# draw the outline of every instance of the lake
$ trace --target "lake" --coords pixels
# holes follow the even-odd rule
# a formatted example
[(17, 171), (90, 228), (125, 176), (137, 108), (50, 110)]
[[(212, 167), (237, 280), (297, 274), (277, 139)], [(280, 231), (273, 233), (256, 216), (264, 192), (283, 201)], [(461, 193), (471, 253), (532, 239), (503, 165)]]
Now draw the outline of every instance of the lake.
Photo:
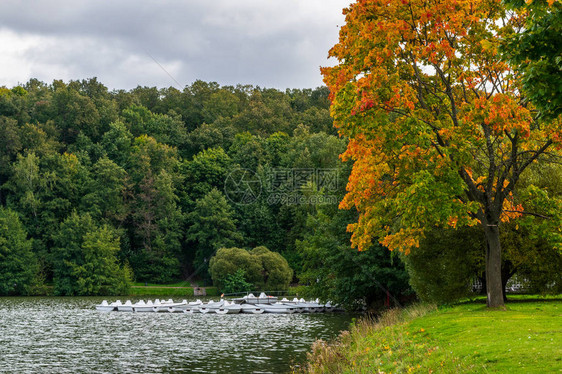
[[(238, 314), (232, 315), (168, 313), (104, 313), (96, 311), (95, 307), (103, 298), (53, 298), (0, 298), (0, 371), (24, 373), (68, 373), (85, 372), (108, 373), (172, 373), (176, 372), (199, 373), (282, 373), (290, 371), (291, 365), (302, 362), (314, 339), (330, 339), (348, 327), (353, 315), (334, 313), (282, 315), (270, 314)], [(110, 302), (116, 299), (108, 298)]]

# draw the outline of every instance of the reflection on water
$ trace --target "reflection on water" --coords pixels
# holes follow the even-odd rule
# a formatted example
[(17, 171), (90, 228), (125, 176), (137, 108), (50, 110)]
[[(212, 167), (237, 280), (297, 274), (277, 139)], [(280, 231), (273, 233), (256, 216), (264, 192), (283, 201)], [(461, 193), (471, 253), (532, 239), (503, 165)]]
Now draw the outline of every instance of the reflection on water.
[(205, 373), (282, 373), (290, 370), (290, 365), (303, 361), (312, 342), (317, 338), (326, 339), (334, 337), (339, 331), (348, 327), (352, 316), (341, 314), (303, 314), (283, 315), (263, 314), (259, 315), (247, 314), (230, 315), (167, 313), (102, 313), (95, 310), (95, 305), (101, 302), (102, 298), (0, 298), (0, 371), (17, 372), (69, 373), (82, 372), (112, 373), (121, 372), (150, 373), (186, 372)]

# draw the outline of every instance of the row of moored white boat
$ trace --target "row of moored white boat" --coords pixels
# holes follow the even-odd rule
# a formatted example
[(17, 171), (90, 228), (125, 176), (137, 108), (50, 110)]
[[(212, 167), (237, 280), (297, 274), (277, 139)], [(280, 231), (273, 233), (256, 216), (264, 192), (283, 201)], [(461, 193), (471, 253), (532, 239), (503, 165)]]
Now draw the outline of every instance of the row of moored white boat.
[(231, 300), (210, 301), (205, 303), (200, 300), (189, 302), (186, 299), (181, 302), (175, 302), (171, 299), (164, 301), (157, 299), (155, 301), (149, 300), (145, 303), (143, 299), (133, 304), (129, 299), (124, 304), (119, 300), (109, 303), (105, 300), (100, 304), (96, 306), (97, 310), (104, 312), (118, 311), (123, 312), (152, 312), (207, 313), (227, 314), (248, 313), (255, 314), (268, 313), (285, 314), (330, 312), (336, 309), (330, 302), (323, 304), (317, 299), (314, 301), (307, 301), (295, 298), (292, 301), (285, 298), (279, 301), (277, 297), (272, 296), (268, 296), (263, 293), (257, 298), (252, 294), (239, 298)]

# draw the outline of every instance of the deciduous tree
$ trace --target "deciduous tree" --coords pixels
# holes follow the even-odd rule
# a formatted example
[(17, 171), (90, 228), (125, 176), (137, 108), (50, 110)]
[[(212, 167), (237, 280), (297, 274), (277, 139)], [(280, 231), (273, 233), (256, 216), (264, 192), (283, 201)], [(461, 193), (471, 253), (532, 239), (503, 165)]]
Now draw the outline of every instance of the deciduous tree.
[(521, 93), (518, 77), (498, 55), (498, 48), (505, 35), (520, 32), (525, 15), (506, 11), (500, 0), (455, 1), (431, 0), (359, 0), (346, 10), (346, 23), (341, 29), (339, 42), (329, 53), (339, 61), (336, 66), (323, 69), (324, 78), (332, 94), (332, 114), (341, 134), (351, 138), (343, 158), (356, 161), (348, 185), (348, 193), (340, 205), (345, 208), (355, 207), (361, 212), (358, 222), (349, 226), (353, 244), (365, 250), (375, 237), (390, 250), (414, 251), (427, 228), (438, 226), (480, 225), (486, 236), (486, 267), (488, 307), (502, 306), (500, 223), (522, 215), (522, 207), (513, 203), (513, 192), (523, 171), (546, 152), (558, 152), (562, 133), (560, 121), (542, 122), (533, 117), (532, 109)]
[(54, 246), (53, 252), (54, 284), (54, 292), (58, 295), (88, 295), (119, 294), (126, 291), (131, 274), (128, 268), (119, 266), (117, 259), (117, 254), (120, 246), (119, 239), (108, 225), (98, 226), (89, 214), (79, 215), (73, 212), (60, 226), (59, 231), (53, 236)]
[(392, 297), (392, 305), (396, 305), (397, 300), (411, 293), (408, 283), (408, 275), (400, 258), (377, 243), (367, 251), (359, 252), (350, 247), (350, 234), (345, 231), (346, 224), (354, 221), (357, 217), (357, 213), (352, 211), (338, 211), (336, 206), (320, 206), (315, 213), (308, 215), (304, 240), (297, 240), (297, 247), (303, 258), (303, 270), (300, 276), (300, 281), (309, 285), (307, 293), (313, 296), (332, 301), (348, 309), (361, 309), (365, 307), (372, 309), (380, 308), (387, 298)]
[(522, 74), (523, 88), (531, 101), (540, 109), (543, 116), (550, 117), (555, 117), (562, 114), (562, 47), (562, 0), (506, 0), (507, 4), (517, 9), (524, 9), (529, 15), (526, 19), (524, 31), (515, 34), (509, 37), (504, 50), (510, 60)]
[(0, 206), (0, 295), (17, 295), (26, 294), (33, 281), (36, 276), (38, 269), (37, 260), (32, 251), (32, 242), (27, 237), (27, 233), (18, 216), (14, 211)]
[(214, 188), (201, 198), (196, 201), (193, 211), (189, 213), (187, 217), (190, 224), (187, 233), (187, 238), (195, 247), (195, 255), (194, 264), (197, 268), (196, 272), (205, 277), (207, 276), (208, 262), (218, 249), (224, 247), (231, 247), (240, 243), (244, 240), (242, 236), (237, 230), (234, 216), (234, 212), (221, 192)]

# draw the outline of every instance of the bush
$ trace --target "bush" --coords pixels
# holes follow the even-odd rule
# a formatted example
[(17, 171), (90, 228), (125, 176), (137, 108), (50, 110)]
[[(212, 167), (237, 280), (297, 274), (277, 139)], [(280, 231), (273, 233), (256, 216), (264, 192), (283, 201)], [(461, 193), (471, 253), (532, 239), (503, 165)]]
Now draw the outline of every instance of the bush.
[(245, 280), (245, 271), (239, 268), (236, 272), (225, 277), (223, 281), (223, 289), (222, 287), (223, 292), (229, 294), (250, 291), (252, 290), (253, 286)]
[[(415, 249), (408, 256), (402, 256), (407, 266), (411, 285), (422, 300), (437, 303), (450, 303), (465, 297), (473, 297), (472, 284), (474, 279), (485, 280), (485, 242), (477, 227), (457, 229), (437, 229), (430, 231), (420, 243), (420, 247)], [(559, 251), (546, 240), (527, 228), (519, 226), (515, 223), (504, 223), (501, 237), (502, 247), (502, 282), (505, 286), (511, 277), (516, 275), (526, 292), (549, 294), (558, 294), (562, 289), (560, 274), (562, 270), (562, 257)]]
[(263, 282), (258, 283), (257, 286), (266, 290), (287, 290), (293, 275), (293, 271), (289, 266), (287, 261), (281, 254), (268, 250), (264, 245), (253, 249), (250, 253), (253, 256), (259, 259), (263, 268), (262, 274)]
[(224, 287), (224, 281), (226, 277), (234, 273), (239, 269), (244, 271), (244, 280), (253, 285), (257, 285), (262, 279), (262, 274), (263, 268), (258, 258), (251, 255), (247, 250), (241, 248), (233, 247), (231, 248), (222, 248), (217, 251), (216, 255), (211, 258), (209, 271), (214, 284), (222, 290)]
[[(265, 247), (257, 247), (250, 251), (240, 248), (221, 248), (210, 261), (210, 270), (211, 276), (215, 285), (225, 292), (231, 292), (226, 289), (231, 286), (235, 279), (239, 286), (243, 286), (242, 280), (248, 284), (255, 290), (287, 290), (293, 273), (286, 260), (278, 253), (273, 252)], [(239, 275), (234, 275), (240, 271)]]
[(482, 273), (484, 261), (482, 254), (483, 238), (475, 228), (465, 228), (456, 230), (433, 230), (427, 233), (425, 239), (420, 242), (420, 246), (407, 255), (403, 256), (410, 279), (410, 284), (420, 299), (427, 302), (446, 303), (455, 301), (471, 294), (472, 281), (478, 275)]

